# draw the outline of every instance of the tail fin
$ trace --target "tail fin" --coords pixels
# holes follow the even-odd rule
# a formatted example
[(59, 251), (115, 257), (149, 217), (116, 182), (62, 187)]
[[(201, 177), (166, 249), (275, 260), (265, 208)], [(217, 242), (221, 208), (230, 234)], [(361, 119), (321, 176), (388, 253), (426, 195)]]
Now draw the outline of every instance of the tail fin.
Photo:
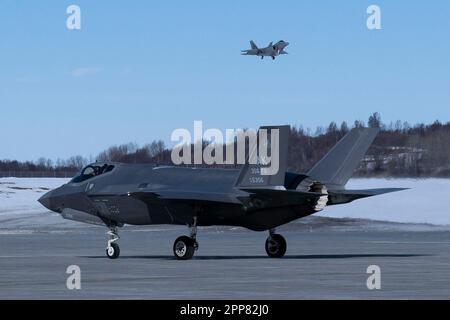
[(358, 166), (361, 160), (369, 148), (379, 131), (379, 128), (354, 128), (336, 144), (308, 173), (309, 176), (321, 182), (337, 189), (344, 187)]
[[(288, 151), (290, 130), (290, 126), (266, 126), (260, 128), (258, 132), (258, 141), (248, 153), (246, 163), (242, 168), (238, 178), (235, 184), (236, 187), (241, 188), (284, 188), (285, 176), (288, 163)], [(261, 160), (261, 154), (258, 155), (257, 150), (261, 150), (261, 148), (268, 148), (271, 153), (271, 162), (268, 164)], [(251, 158), (258, 160), (257, 164), (249, 164)], [(277, 166), (278, 171), (269, 170), (269, 166), (274, 170), (273, 166)], [(267, 139), (260, 139), (264, 137), (264, 133), (267, 133)], [(277, 129), (278, 141), (276, 140), (275, 131)], [(260, 145), (266, 141), (268, 145)], [(273, 141), (276, 145), (272, 144), (272, 137)]]
[(250, 41), (251, 49), (256, 50), (258, 50), (258, 48), (254, 41), (252, 40)]

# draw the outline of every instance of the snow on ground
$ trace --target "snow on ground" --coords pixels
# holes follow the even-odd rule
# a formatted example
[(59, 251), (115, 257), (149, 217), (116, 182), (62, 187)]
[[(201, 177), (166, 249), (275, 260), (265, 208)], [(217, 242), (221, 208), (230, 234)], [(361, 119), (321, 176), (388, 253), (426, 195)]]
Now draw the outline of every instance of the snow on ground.
[(407, 223), (426, 223), (440, 225), (450, 225), (450, 188), (450, 179), (431, 179), (353, 179), (347, 184), (346, 189), (392, 188), (411, 188), (408, 190), (358, 200), (348, 204), (328, 207), (317, 215), (321, 216), (341, 218), (345, 217), (350, 218), (362, 218), (366, 219)]
[(36, 201), (45, 193), (50, 190), (58, 187), (67, 182), (68, 182), (68, 179), (62, 178), (0, 178), (0, 215), (23, 214), (43, 213), (48, 211)]
[[(352, 179), (347, 186), (348, 189), (389, 188), (403, 187), (412, 189), (360, 200), (344, 205), (328, 207), (317, 215), (325, 217), (346, 218), (356, 218), (407, 223), (424, 223), (440, 225), (450, 225), (450, 202), (447, 197), (450, 197), (450, 179)], [(21, 223), (32, 220), (33, 224), (39, 221), (38, 217), (46, 213), (48, 219), (48, 211), (36, 201), (47, 191), (68, 182), (68, 179), (54, 178), (0, 178), (0, 222), (15, 216), (22, 216)], [(63, 220), (55, 214), (51, 216), (57, 221)]]

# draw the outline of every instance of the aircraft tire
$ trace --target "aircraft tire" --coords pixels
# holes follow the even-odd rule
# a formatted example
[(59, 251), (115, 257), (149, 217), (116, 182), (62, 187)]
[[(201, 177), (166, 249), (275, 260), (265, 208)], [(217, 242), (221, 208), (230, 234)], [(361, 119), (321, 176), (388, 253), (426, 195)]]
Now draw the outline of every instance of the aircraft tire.
[(268, 256), (272, 258), (280, 258), (284, 256), (286, 252), (287, 248), (287, 243), (284, 237), (278, 234), (273, 234), (267, 238), (265, 245), (265, 249)]
[(173, 246), (173, 250), (175, 258), (179, 260), (188, 260), (192, 258), (195, 252), (195, 240), (187, 236), (179, 236), (175, 241)]
[(106, 249), (106, 254), (108, 258), (112, 259), (116, 259), (119, 257), (120, 253), (120, 249), (119, 245), (115, 243), (111, 243), (109, 248)]

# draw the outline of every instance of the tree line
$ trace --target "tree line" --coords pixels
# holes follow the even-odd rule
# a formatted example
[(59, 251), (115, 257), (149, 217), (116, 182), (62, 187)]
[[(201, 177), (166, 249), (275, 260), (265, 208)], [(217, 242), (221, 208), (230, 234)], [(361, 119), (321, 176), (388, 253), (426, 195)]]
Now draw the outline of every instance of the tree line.
[[(421, 124), (411, 125), (407, 122), (398, 121), (387, 124), (383, 123), (379, 113), (373, 113), (368, 119), (367, 124), (359, 119), (350, 125), (345, 122), (339, 124), (332, 122), (326, 127), (318, 127), (314, 130), (300, 126), (291, 127), (289, 146), (289, 170), (297, 172), (306, 172), (330, 150), (352, 127), (366, 127), (379, 128), (380, 132), (354, 175), (368, 177), (378, 176), (403, 177), (450, 177), (450, 122), (444, 123), (437, 121), (429, 125)], [(141, 147), (134, 143), (113, 146), (99, 153), (95, 160), (129, 163), (142, 163), (164, 165), (172, 165), (171, 156), (171, 150), (160, 140), (156, 140)], [(34, 162), (29, 161), (23, 162), (12, 160), (0, 160), (0, 175), (6, 176), (10, 172), (28, 173), (31, 177), (36, 172), (49, 176), (62, 176), (62, 173), (73, 175), (89, 162), (83, 156), (77, 156), (64, 160), (54, 161), (42, 158)], [(227, 167), (225, 164), (216, 167)]]

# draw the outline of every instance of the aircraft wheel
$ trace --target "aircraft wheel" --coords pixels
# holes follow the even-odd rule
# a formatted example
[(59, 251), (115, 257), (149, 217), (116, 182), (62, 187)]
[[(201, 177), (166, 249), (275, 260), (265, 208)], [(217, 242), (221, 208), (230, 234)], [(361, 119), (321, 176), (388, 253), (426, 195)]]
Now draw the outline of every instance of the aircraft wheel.
[(115, 243), (111, 243), (109, 247), (106, 250), (106, 254), (108, 258), (112, 259), (116, 259), (119, 257), (120, 253), (120, 249), (119, 245)]
[(286, 252), (287, 248), (287, 243), (284, 237), (278, 234), (273, 234), (268, 237), (265, 244), (265, 249), (268, 256), (272, 258), (280, 258), (284, 256)]
[(178, 260), (188, 260), (192, 258), (195, 252), (196, 243), (195, 240), (189, 237), (185, 236), (181, 236), (175, 240), (173, 247), (173, 251), (175, 256)]

